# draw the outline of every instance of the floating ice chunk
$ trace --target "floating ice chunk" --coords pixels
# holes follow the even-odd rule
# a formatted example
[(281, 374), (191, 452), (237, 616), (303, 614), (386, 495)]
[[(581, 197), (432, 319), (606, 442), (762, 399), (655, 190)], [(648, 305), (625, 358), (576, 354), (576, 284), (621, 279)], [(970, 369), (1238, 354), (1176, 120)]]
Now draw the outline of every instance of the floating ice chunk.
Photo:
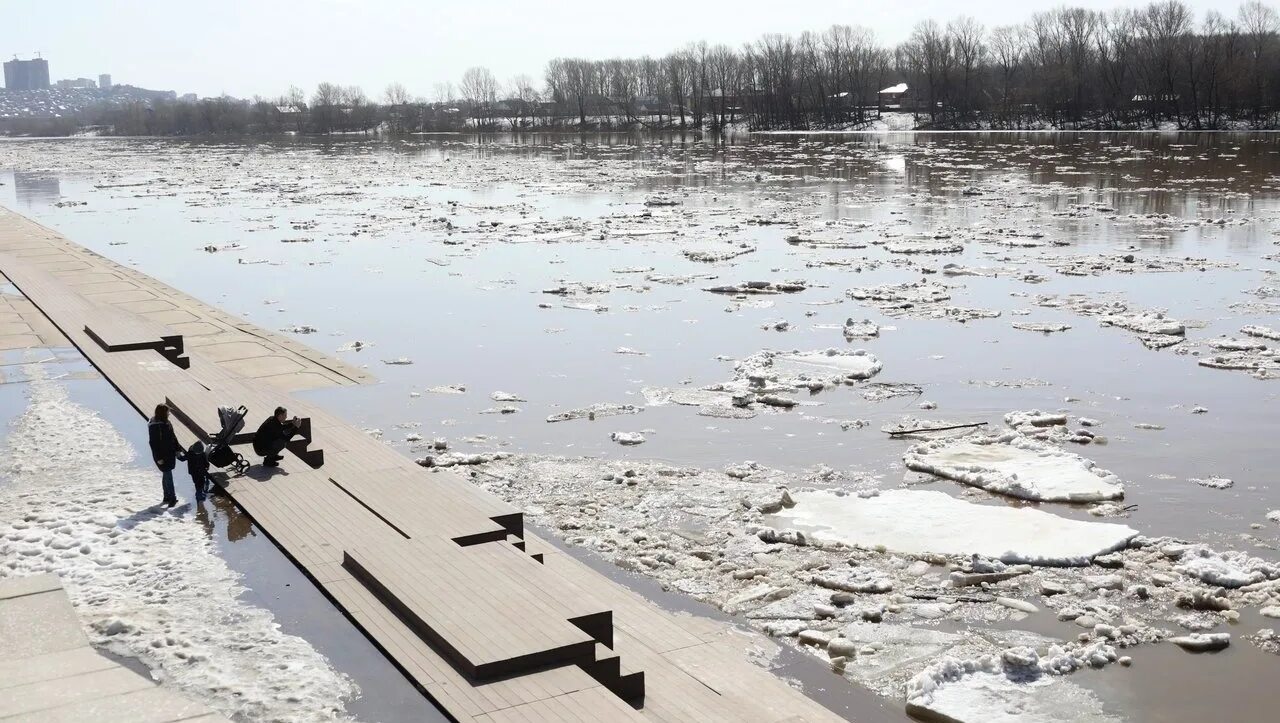
[(1046, 333), (1062, 332), (1072, 329), (1070, 325), (1059, 323), (1014, 322), (1012, 324), (1014, 329)]
[(1190, 478), (1190, 481), (1204, 487), (1215, 489), (1225, 489), (1233, 486), (1233, 480), (1214, 476), (1206, 478)]
[(628, 446), (641, 444), (646, 441), (644, 435), (638, 432), (614, 432), (611, 436), (611, 440), (619, 444)]
[(646, 387), (641, 390), (648, 405), (655, 406), (662, 406), (668, 404), (703, 407), (720, 406), (730, 406), (734, 404), (735, 395), (730, 392), (700, 389), (678, 388)]
[(1247, 340), (1236, 339), (1225, 337), (1220, 337), (1206, 342), (1206, 345), (1213, 349), (1223, 351), (1258, 351), (1266, 349), (1266, 345), (1261, 343)]
[(886, 623), (855, 622), (845, 626), (838, 637), (828, 647), (828, 653), (844, 654), (850, 651), (874, 649), (877, 653), (859, 657), (856, 667), (851, 665), (850, 674), (859, 680), (882, 679), (898, 671), (917, 666), (968, 641), (968, 636), (934, 629)]
[(1042, 565), (1087, 565), (1093, 557), (1124, 548), (1138, 531), (1124, 525), (1073, 520), (1035, 509), (973, 504), (933, 490), (887, 490), (873, 497), (841, 496), (822, 491), (794, 493), (795, 507), (777, 515), (785, 524), (807, 530), (812, 538), (868, 547), (883, 546), (892, 551), (909, 554), (933, 553), (963, 555), (977, 554), (1006, 562)]
[(948, 240), (903, 240), (889, 242), (884, 245), (885, 250), (891, 253), (911, 255), (912, 254), (949, 254), (960, 253), (964, 251), (964, 244)]
[(1231, 637), (1229, 633), (1193, 633), (1188, 635), (1169, 638), (1169, 641), (1190, 652), (1210, 652), (1224, 649), (1230, 645)]
[(937, 680), (927, 687), (911, 680), (908, 691), (907, 713), (924, 720), (946, 721), (952, 723), (1121, 723), (1121, 719), (1106, 713), (1100, 700), (1090, 691), (1058, 676), (1021, 674), (1018, 668), (1007, 671), (996, 666), (967, 669), (962, 662), (954, 661), (954, 666), (933, 672)]
[(1247, 371), (1256, 378), (1263, 379), (1271, 379), (1280, 376), (1280, 350), (1271, 349), (1248, 351), (1232, 351), (1203, 357), (1198, 360), (1198, 365), (1206, 367), (1227, 370)]
[(849, 350), (828, 349), (822, 351), (790, 352), (762, 351), (747, 357), (735, 365), (736, 376), (757, 388), (766, 386), (771, 383), (788, 387), (815, 390), (868, 379), (879, 373), (884, 366), (875, 356), (864, 350)]
[(1191, 577), (1196, 578), (1209, 585), (1231, 588), (1238, 588), (1267, 580), (1280, 579), (1280, 567), (1238, 551), (1216, 552), (1203, 545), (1193, 545), (1181, 551), (1179, 563), (1176, 568), (1180, 572)]
[(508, 458), (509, 454), (500, 452), (486, 453), (462, 453), (446, 452), (438, 455), (428, 455), (422, 458), (414, 459), (417, 464), (424, 467), (449, 467), (461, 465), (475, 465), (484, 464)]
[(682, 252), (685, 257), (693, 261), (711, 263), (729, 260), (756, 251), (755, 246), (743, 245), (720, 244), (701, 248), (686, 248)]
[(904, 456), (905, 465), (914, 471), (925, 472), (995, 492), (1029, 500), (1055, 502), (1095, 502), (1123, 498), (1123, 487), (1115, 475), (1095, 467), (1093, 461), (1014, 434), (954, 442), (942, 441), (924, 443), (911, 448)]
[(882, 363), (873, 355), (862, 350), (850, 352), (828, 349), (829, 350), (786, 354), (780, 356), (775, 362), (781, 361), (787, 366), (793, 366), (802, 373), (814, 375), (835, 371), (843, 380), (864, 380), (875, 376), (883, 367)]
[(493, 401), (498, 402), (527, 402), (527, 399), (523, 398), (519, 395), (503, 391), (495, 391), (490, 396)]
[(382, 360), (383, 363), (389, 365), (412, 365), (413, 361), (407, 357), (401, 357), (393, 359), (386, 359)]
[(585, 418), (594, 420), (597, 416), (607, 416), (626, 415), (639, 413), (643, 408), (628, 404), (599, 403), (584, 408), (574, 409), (550, 415), (546, 418), (548, 422), (559, 422)]
[(849, 297), (857, 301), (872, 302), (887, 313), (901, 313), (921, 305), (936, 304), (950, 299), (950, 289), (943, 285), (925, 281), (884, 285), (872, 287), (861, 287), (850, 289), (847, 293)]
[(1099, 319), (1103, 325), (1119, 327), (1142, 334), (1181, 336), (1185, 335), (1185, 325), (1180, 321), (1166, 318), (1162, 312), (1145, 312), (1141, 313), (1104, 315)]
[(880, 328), (876, 323), (866, 319), (859, 321), (849, 317), (845, 322), (843, 328), (843, 334), (847, 340), (875, 338), (879, 336)]
[(1280, 331), (1265, 326), (1253, 325), (1248, 325), (1241, 328), (1241, 332), (1247, 335), (1256, 337), (1269, 339), (1275, 341), (1280, 341)]

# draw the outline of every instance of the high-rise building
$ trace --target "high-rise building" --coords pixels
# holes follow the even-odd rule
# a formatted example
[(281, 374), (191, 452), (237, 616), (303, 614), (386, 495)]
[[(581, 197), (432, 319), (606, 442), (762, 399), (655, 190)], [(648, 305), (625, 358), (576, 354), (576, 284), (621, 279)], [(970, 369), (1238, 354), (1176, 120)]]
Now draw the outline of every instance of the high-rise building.
[(48, 62), (44, 59), (20, 60), (16, 58), (4, 63), (5, 87), (9, 90), (40, 90), (50, 88)]
[(110, 74), (100, 74), (98, 77), (98, 87), (103, 90), (110, 90), (112, 87), (112, 78)]

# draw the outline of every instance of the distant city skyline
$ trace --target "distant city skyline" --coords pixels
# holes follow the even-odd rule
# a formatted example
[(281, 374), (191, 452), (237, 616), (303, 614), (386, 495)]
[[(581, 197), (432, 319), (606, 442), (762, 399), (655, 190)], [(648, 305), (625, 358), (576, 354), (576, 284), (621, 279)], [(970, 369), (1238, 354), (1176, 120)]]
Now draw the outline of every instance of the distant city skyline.
[[(463, 72), (471, 66), (487, 66), (504, 86), (516, 75), (529, 75), (540, 87), (546, 62), (557, 55), (600, 59), (618, 56), (662, 55), (699, 39), (738, 47), (769, 32), (798, 33), (839, 23), (867, 26), (887, 45), (902, 41), (918, 21), (930, 18), (943, 22), (962, 13), (990, 26), (1022, 22), (1034, 12), (1062, 6), (1062, 0), (974, 0), (964, 5), (937, 0), (875, 5), (845, 1), (782, 6), (757, 0), (742, 0), (731, 5), (653, 0), (642, 5), (613, 6), (579, 0), (562, 0), (544, 7), (507, 0), (439, 5), (405, 0), (230, 0), (215, 4), (119, 0), (110, 4), (89, 0), (54, 2), (0, 8), (0, 54), (3, 60), (40, 56), (49, 61), (51, 81), (111, 74), (116, 83), (209, 96), (274, 97), (296, 84), (309, 96), (320, 81), (360, 86), (375, 99), (389, 83), (402, 83), (412, 96), (434, 97), (437, 84), (458, 82)], [(1217, 0), (1185, 0), (1200, 19), (1210, 8), (1233, 17), (1240, 3)], [(1081, 0), (1065, 4), (1100, 9), (1147, 4)]]

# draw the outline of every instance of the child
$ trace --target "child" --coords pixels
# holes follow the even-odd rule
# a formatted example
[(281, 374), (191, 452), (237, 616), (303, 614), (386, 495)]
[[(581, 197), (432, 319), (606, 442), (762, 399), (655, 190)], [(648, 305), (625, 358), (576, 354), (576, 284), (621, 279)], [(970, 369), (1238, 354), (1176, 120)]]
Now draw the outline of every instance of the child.
[(195, 498), (198, 503), (206, 500), (206, 493), (209, 488), (210, 482), (208, 474), (209, 466), (205, 444), (197, 439), (186, 452), (187, 467), (195, 488)]

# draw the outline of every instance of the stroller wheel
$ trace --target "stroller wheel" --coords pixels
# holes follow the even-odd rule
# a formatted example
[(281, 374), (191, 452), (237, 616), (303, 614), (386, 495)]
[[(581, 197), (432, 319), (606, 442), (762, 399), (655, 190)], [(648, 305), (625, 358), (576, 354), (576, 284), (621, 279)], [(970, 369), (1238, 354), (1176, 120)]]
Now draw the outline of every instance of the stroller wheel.
[(234, 466), (237, 472), (242, 475), (248, 470), (251, 465), (241, 454), (237, 454), (235, 459)]

